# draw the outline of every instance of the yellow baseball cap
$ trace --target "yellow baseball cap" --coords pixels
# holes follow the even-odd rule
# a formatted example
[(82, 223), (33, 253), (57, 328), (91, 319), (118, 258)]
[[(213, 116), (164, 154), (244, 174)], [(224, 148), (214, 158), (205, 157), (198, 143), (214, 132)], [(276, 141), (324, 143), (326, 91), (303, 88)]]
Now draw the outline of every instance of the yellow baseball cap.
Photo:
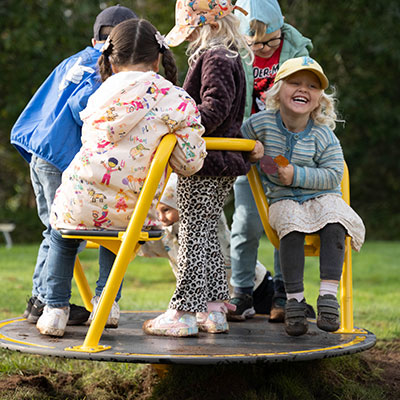
[(275, 83), (299, 71), (304, 70), (308, 70), (316, 74), (320, 81), (321, 85), (321, 89), (324, 90), (329, 87), (329, 83), (328, 79), (324, 73), (322, 67), (313, 59), (307, 56), (290, 59), (284, 62), (280, 67), (275, 77), (274, 83)]

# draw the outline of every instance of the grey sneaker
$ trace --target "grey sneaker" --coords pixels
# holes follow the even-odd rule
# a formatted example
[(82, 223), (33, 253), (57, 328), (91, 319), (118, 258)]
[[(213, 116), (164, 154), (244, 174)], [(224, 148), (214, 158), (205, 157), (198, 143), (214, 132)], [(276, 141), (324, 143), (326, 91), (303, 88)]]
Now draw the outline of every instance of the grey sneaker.
[(248, 294), (234, 294), (234, 297), (230, 299), (229, 303), (237, 307), (235, 311), (229, 310), (227, 316), (228, 321), (243, 321), (247, 318), (252, 318), (255, 314), (255, 310), (253, 306), (253, 297)]
[(335, 296), (328, 294), (323, 296), (319, 296), (317, 300), (317, 311), (318, 315), (317, 320), (317, 325), (319, 329), (329, 332), (333, 332), (339, 329), (340, 325), (339, 306), (338, 302)]
[(38, 298), (36, 298), (32, 306), (29, 314), (27, 317), (27, 321), (31, 323), (37, 323), (38, 320), (42, 314), (45, 307), (45, 303), (41, 302)]
[(306, 315), (307, 306), (304, 298), (300, 303), (295, 299), (291, 299), (286, 302), (285, 311), (285, 329), (288, 335), (293, 336), (298, 336), (302, 335), (306, 333), (308, 329), (308, 323)]
[(27, 318), (31, 312), (32, 308), (33, 305), (36, 299), (36, 297), (32, 296), (28, 299), (26, 308), (23, 314), (23, 318)]

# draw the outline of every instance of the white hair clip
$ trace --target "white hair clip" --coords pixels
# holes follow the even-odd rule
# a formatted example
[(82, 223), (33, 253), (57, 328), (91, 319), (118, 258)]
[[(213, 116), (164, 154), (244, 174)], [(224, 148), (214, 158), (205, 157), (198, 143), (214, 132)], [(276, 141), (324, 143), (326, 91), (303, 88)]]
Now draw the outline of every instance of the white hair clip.
[(163, 52), (164, 49), (169, 49), (169, 47), (166, 42), (165, 37), (163, 34), (162, 36), (158, 30), (155, 34), (155, 36), (156, 40), (160, 47), (160, 51)]
[(102, 54), (103, 53), (108, 49), (111, 44), (111, 41), (110, 36), (108, 36), (101, 50)]

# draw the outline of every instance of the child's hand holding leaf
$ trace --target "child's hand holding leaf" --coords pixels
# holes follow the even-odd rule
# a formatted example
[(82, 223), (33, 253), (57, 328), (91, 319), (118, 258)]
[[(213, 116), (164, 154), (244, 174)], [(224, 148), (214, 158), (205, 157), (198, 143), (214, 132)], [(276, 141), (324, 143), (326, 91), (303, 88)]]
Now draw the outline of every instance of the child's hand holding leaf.
[(250, 152), (249, 156), (249, 160), (252, 164), (253, 163), (259, 160), (263, 157), (264, 152), (264, 148), (263, 144), (259, 141), (257, 140), (255, 144), (255, 145), (254, 149)]

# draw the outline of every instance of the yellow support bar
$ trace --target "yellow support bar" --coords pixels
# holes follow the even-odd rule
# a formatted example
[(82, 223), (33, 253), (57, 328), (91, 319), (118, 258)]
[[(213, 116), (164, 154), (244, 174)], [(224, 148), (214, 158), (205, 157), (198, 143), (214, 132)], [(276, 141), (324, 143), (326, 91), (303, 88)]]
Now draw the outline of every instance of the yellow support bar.
[[(336, 332), (341, 333), (353, 333), (358, 331), (354, 329), (353, 316), (353, 301), (352, 278), (352, 265), (350, 237), (346, 237), (345, 244), (345, 257), (340, 285), (341, 328)], [(271, 227), (268, 220), (269, 208), (264, 192), (257, 168), (254, 164), (247, 175), (265, 232), (269, 240), (275, 248), (279, 249), (279, 239), (276, 233)], [(310, 256), (315, 256), (319, 255), (319, 237), (314, 235), (306, 235), (305, 255)], [(341, 186), (342, 196), (346, 203), (350, 205), (350, 192), (349, 171), (346, 163), (344, 163), (344, 171)]]
[(225, 138), (211, 137), (204, 137), (206, 142), (206, 146), (207, 150), (214, 150), (237, 151), (252, 151), (255, 145), (255, 141), (248, 139)]
[[(108, 238), (103, 243), (102, 238), (86, 238), (110, 248), (117, 254), (114, 264), (100, 300), (97, 311), (87, 333), (83, 346), (77, 346), (66, 350), (85, 352), (97, 352), (105, 350), (110, 347), (99, 345), (99, 341), (105, 326), (111, 308), (126, 271), (128, 265), (140, 248), (141, 230), (160, 181), (168, 165), (168, 161), (176, 143), (176, 137), (172, 134), (167, 134), (159, 145), (126, 231), (115, 240)], [(346, 251), (341, 286), (341, 326), (340, 333), (354, 332), (353, 323), (351, 253), (350, 238), (346, 238)], [(270, 227), (268, 219), (268, 205), (263, 188), (256, 166), (253, 165), (248, 174), (249, 181), (266, 235), (275, 247), (279, 249), (279, 240), (274, 230)], [(207, 145), (207, 150), (250, 151), (254, 148), (255, 141), (246, 139), (204, 138)], [(89, 290), (79, 260), (76, 275), (79, 291), (85, 294), (84, 304), (88, 308), (87, 301), (89, 297)], [(347, 166), (345, 164), (345, 171), (342, 183), (343, 198), (349, 203), (349, 178)], [(316, 243), (312, 239), (311, 244)]]
[[(352, 272), (352, 259), (351, 238), (346, 235), (345, 244), (345, 256), (341, 281), (340, 282), (340, 293), (341, 315), (341, 328), (336, 332), (341, 333), (351, 333), (358, 332), (358, 330), (354, 328), (353, 311), (353, 295)], [(342, 197), (346, 203), (350, 205), (350, 180), (348, 167), (346, 163), (344, 163), (344, 172), (341, 184)]]
[(77, 255), (75, 262), (74, 270), (73, 274), (80, 294), (86, 309), (91, 312), (93, 308), (91, 301), (93, 294), (87, 280), (78, 256)]
[(336, 332), (341, 333), (353, 333), (358, 331), (354, 329), (353, 314), (353, 301), (352, 278), (352, 266), (351, 243), (350, 245), (351, 238), (346, 236), (345, 243), (345, 258), (343, 268), (342, 277), (340, 283), (340, 293), (341, 315), (341, 328)]
[(263, 226), (265, 232), (270, 242), (278, 249), (280, 244), (279, 239), (275, 231), (271, 227), (269, 223), (269, 208), (258, 171), (255, 165), (252, 166), (247, 176), (253, 195)]
[(128, 265), (131, 260), (132, 253), (136, 254), (140, 247), (139, 241), (142, 227), (162, 176), (165, 172), (170, 156), (176, 144), (176, 137), (172, 134), (167, 134), (160, 143), (154, 157), (148, 172), (146, 179), (131, 217), (125, 234), (108, 279), (100, 299), (97, 309), (82, 346), (77, 346), (66, 350), (86, 352), (97, 352), (110, 348), (106, 346), (99, 346), (99, 342), (102, 334), (109, 314), (126, 271)]

